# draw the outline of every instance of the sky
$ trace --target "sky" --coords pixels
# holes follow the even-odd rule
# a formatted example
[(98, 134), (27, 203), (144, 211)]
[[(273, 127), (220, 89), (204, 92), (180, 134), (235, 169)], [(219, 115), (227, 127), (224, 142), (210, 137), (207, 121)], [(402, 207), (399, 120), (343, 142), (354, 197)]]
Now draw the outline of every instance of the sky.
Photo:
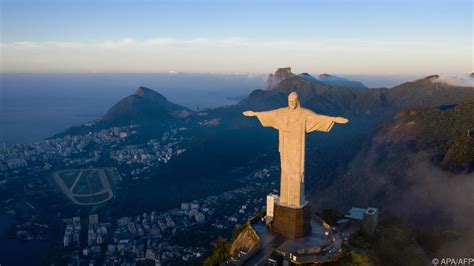
[(280, 67), (291, 66), (294, 72), (387, 75), (419, 75), (439, 73), (469, 73), (473, 71), (473, 5), (471, 0), (402, 0), (374, 1), (370, 0), (282, 1), (170, 1), (52, 0), (0, 0), (1, 21), (0, 32), (0, 73), (38, 73), (49, 72), (107, 73), (176, 72), (203, 73), (269, 73)]

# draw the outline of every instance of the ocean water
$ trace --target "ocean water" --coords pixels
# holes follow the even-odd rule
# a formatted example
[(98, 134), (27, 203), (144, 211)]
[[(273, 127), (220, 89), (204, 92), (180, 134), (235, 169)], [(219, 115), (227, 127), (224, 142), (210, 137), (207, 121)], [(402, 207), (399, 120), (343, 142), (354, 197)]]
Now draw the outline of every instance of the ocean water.
[(44, 139), (69, 128), (97, 118), (105, 113), (111, 106), (124, 97), (134, 93), (137, 87), (142, 86), (148, 87), (157, 91), (175, 103), (183, 105), (192, 109), (202, 109), (237, 103), (238, 98), (248, 95), (252, 90), (262, 88), (264, 83), (264, 76), (198, 74), (0, 74), (0, 144), (31, 143)]
[(37, 240), (23, 241), (12, 239), (8, 239), (8, 232), (13, 222), (8, 216), (4, 215), (0, 215), (0, 265), (4, 266), (31, 265), (40, 265), (46, 256), (48, 249), (48, 242), (45, 240)]

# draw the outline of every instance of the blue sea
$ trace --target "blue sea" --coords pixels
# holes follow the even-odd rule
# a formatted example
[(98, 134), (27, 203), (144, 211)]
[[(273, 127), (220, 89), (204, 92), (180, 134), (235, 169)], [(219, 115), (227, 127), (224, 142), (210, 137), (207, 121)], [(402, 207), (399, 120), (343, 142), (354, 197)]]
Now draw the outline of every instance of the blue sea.
[(48, 242), (45, 240), (34, 240), (24, 241), (12, 239), (8, 239), (8, 232), (10, 228), (14, 223), (8, 216), (4, 215), (0, 215), (0, 265), (5, 266), (36, 265), (40, 265), (47, 254), (48, 248)]

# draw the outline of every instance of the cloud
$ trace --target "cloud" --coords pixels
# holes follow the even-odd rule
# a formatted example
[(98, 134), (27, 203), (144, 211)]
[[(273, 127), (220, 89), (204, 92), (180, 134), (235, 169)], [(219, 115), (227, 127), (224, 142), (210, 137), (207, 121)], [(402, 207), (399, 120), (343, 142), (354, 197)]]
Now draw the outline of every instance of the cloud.
[(474, 78), (469, 76), (471, 75), (469, 74), (460, 75), (452, 74), (441, 74), (439, 78), (433, 81), (436, 81), (434, 82), (447, 83), (456, 86), (474, 87)]
[[(377, 47), (379, 49), (387, 49), (387, 43), (376, 41), (371, 41), (351, 39), (343, 40), (336, 39), (323, 41), (317, 40), (277, 40), (267, 41), (255, 39), (236, 37), (221, 38), (213, 39), (202, 37), (187, 39), (178, 39), (170, 37), (158, 37), (141, 40), (131, 37), (126, 37), (116, 40), (107, 40), (103, 42), (76, 42), (54, 41), (37, 42), (27, 41), (22, 41), (5, 43), (1, 46), (14, 48), (16, 47), (41, 48), (53, 46), (67, 48), (90, 47), (102, 48), (131, 47), (163, 46), (176, 45), (188, 45), (205, 44), (211, 46), (247, 46), (255, 48), (291, 49), (295, 48), (300, 49), (314, 49), (319, 48), (339, 50), (348, 49), (348, 48), (365, 50), (371, 48)], [(391, 46), (399, 46), (418, 45), (415, 43), (396, 43), (390, 42)]]
[(143, 40), (139, 40), (131, 37), (126, 37), (115, 40), (107, 40), (103, 42), (75, 42), (53, 41), (38, 42), (26, 41), (22, 41), (6, 43), (1, 43), (0, 47), (9, 48), (46, 48), (50, 47), (69, 48), (108, 48), (145, 47), (180, 45), (212, 44), (212, 43), (216, 44), (220, 43), (225, 44), (236, 44), (233, 39), (211, 40), (207, 38), (179, 39), (164, 37), (160, 37)]
[(7, 47), (12, 46), (12, 47), (25, 48), (37, 48), (41, 46), (41, 44), (35, 42), (25, 41), (18, 41), (20, 42), (15, 42), (10, 44), (6, 43)]
[[(379, 207), (384, 214), (393, 214), (412, 224), (417, 225), (421, 228), (447, 228), (462, 232), (463, 236), (456, 240), (443, 244), (437, 253), (438, 257), (455, 256), (469, 256), (474, 248), (474, 230), (471, 225), (474, 218), (474, 173), (456, 174), (446, 172), (431, 163), (431, 154), (423, 152), (415, 153), (407, 153), (406, 147), (392, 147), (382, 150), (378, 147), (371, 146), (368, 150), (360, 153), (350, 164), (347, 174), (338, 178), (334, 184), (317, 194), (320, 201), (319, 206), (333, 206), (337, 208), (346, 209), (353, 206), (370, 206)], [(381, 163), (382, 152), (387, 162)]]
[(139, 43), (136, 39), (128, 37), (126, 38), (122, 38), (116, 41), (105, 41), (101, 46), (101, 47), (108, 48), (120, 48), (138, 45)]
[[(445, 172), (430, 164), (427, 159), (412, 157), (413, 166), (407, 171), (407, 176), (410, 176), (411, 184), (406, 189), (402, 191), (399, 202), (394, 205), (398, 214), (408, 220), (414, 219), (437, 221), (442, 221), (447, 222), (448, 226), (462, 233), (462, 236), (453, 241), (445, 242), (437, 252), (436, 257), (459, 257), (472, 255), (472, 251), (474, 247), (474, 230), (472, 227), (472, 222), (474, 218), (474, 173), (453, 175)], [(411, 206), (405, 209), (404, 206)]]
[[(56, 42), (52, 41), (54, 42), (47, 42), (43, 44), (46, 46), (51, 46), (63, 48), (72, 48), (74, 49), (79, 48), (83, 48), (87, 46), (87, 44), (79, 42)], [(40, 47), (42, 45), (38, 43), (36, 47)]]
[(163, 46), (172, 45), (178, 42), (179, 41), (173, 38), (153, 38), (148, 40), (144, 43), (151, 45), (156, 45)]
[(211, 42), (210, 40), (206, 38), (200, 37), (201, 38), (196, 38), (188, 40), (180, 41), (187, 44), (207, 44)]
[[(452, 49), (447, 49), (446, 44), (413, 42), (399, 42), (348, 38), (330, 39), (269, 39), (247, 38), (235, 36), (220, 38), (197, 37), (193, 38), (178, 38), (163, 36), (141, 39), (128, 36), (117, 40), (94, 41), (66, 41), (56, 40), (37, 42), (29, 41), (5, 42), (1, 45), (3, 61), (0, 71), (8, 72), (63, 71), (85, 71), (91, 64), (103, 71), (167, 71), (171, 68), (181, 72), (223, 72), (227, 73), (240, 72), (267, 72), (281, 65), (289, 65), (304, 72), (325, 72), (353, 74), (388, 74), (437, 72), (444, 67), (443, 71), (459, 72), (472, 62), (460, 50), (454, 56)], [(450, 65), (444, 62), (458, 62)], [(132, 58), (135, 64), (129, 63)], [(217, 60), (208, 60), (213, 57)]]

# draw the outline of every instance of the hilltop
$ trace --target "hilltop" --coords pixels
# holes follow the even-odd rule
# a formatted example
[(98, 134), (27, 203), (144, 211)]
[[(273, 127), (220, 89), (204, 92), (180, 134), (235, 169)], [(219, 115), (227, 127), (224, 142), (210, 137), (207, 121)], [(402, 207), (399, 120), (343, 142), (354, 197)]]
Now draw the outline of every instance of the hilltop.
[(338, 86), (349, 87), (354, 88), (367, 89), (367, 88), (362, 82), (349, 80), (344, 78), (328, 74), (322, 74), (320, 75), (319, 76), (319, 80), (328, 85)]
[(135, 93), (121, 100), (108, 110), (106, 114), (98, 120), (103, 121), (127, 122), (134, 121), (136, 122), (148, 119), (155, 119), (159, 118), (166, 119), (173, 117), (173, 113), (190, 111), (187, 108), (168, 101), (163, 95), (151, 89), (144, 87), (138, 87)]
[(433, 154), (433, 162), (447, 170), (469, 172), (473, 170), (474, 162), (474, 101), (472, 100), (461, 104), (439, 108), (409, 108), (397, 113), (392, 121), (384, 126), (374, 137), (374, 143), (377, 145), (400, 145), (404, 144), (412, 146), (412, 152), (429, 152)]

